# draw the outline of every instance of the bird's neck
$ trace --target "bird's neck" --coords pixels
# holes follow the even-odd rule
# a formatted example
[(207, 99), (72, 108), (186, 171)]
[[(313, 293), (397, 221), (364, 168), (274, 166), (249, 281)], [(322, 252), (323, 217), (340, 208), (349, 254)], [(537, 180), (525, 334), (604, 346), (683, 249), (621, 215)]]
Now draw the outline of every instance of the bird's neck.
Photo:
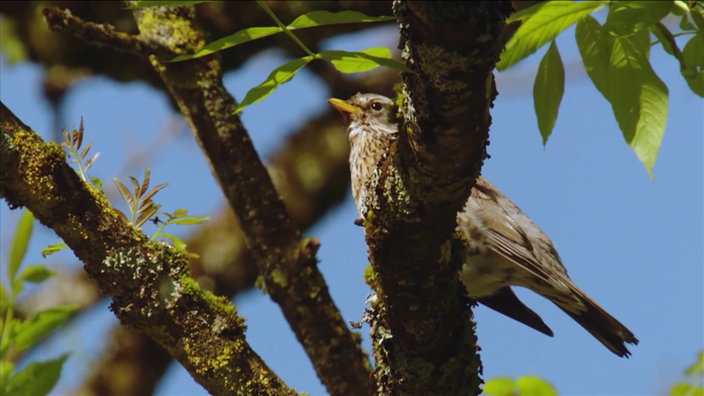
[(366, 211), (363, 207), (364, 202), (366, 198), (369, 180), (373, 177), (374, 170), (388, 148), (396, 137), (395, 134), (387, 133), (371, 132), (368, 130), (363, 131), (359, 128), (350, 128), (349, 135), (349, 139), (351, 148), (350, 155), (350, 166), (352, 193), (360, 218), (363, 218)]

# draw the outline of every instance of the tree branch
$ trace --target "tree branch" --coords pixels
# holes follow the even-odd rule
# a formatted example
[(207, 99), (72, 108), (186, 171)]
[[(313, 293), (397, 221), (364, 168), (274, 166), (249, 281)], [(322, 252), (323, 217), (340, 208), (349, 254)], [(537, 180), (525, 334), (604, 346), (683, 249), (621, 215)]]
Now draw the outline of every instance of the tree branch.
[[(369, 375), (368, 361), (359, 344), (359, 338), (349, 331), (329, 295), (321, 274), (317, 271), (315, 253), (318, 246), (317, 241), (303, 238), (288, 216), (238, 117), (233, 114), (235, 100), (224, 90), (219, 58), (213, 56), (194, 61), (165, 65), (152, 53), (150, 61), (160, 75), (211, 162), (212, 167), (243, 229), (247, 244), (263, 276), (270, 295), (282, 308), (283, 312), (312, 361), (320, 378), (332, 394), (366, 394)], [(196, 50), (204, 44), (204, 35), (194, 22), (193, 8), (181, 7), (157, 7), (134, 11), (140, 30), (139, 39), (149, 43), (140, 47), (165, 57)], [(111, 41), (123, 39), (120, 35), (107, 37)]]
[(49, 27), (53, 30), (64, 31), (89, 44), (101, 48), (108, 48), (115, 51), (140, 55), (151, 53), (160, 53), (165, 56), (169, 55), (170, 51), (164, 51), (164, 47), (139, 38), (130, 34), (116, 30), (113, 26), (106, 24), (99, 24), (86, 21), (72, 14), (70, 10), (56, 7), (45, 7), (42, 12)]
[(399, 139), (378, 167), (378, 180), (374, 181), (367, 204), (372, 210), (364, 221), (370, 260), (375, 271), (374, 284), (378, 298), (371, 313), (377, 386), (383, 394), (478, 394), (481, 368), (473, 327), (458, 278), (462, 245), (452, 241), (457, 214), (466, 200), (484, 159), (490, 121), (489, 110), (495, 94), (492, 71), (502, 45), (498, 45), (509, 4), (498, 2), (411, 2), (395, 1), (394, 10), (400, 23), (402, 56), (414, 73), (403, 73), (404, 89), (403, 117)]
[[(163, 84), (144, 57), (134, 55), (134, 47), (118, 44), (118, 48), (124, 48), (127, 52), (85, 44), (69, 34), (58, 34), (42, 27), (44, 3), (17, 2), (0, 2), (0, 14), (14, 23), (5, 24), (8, 28), (3, 34), (22, 43), (27, 60), (44, 65), (46, 69), (60, 71), (46, 74), (44, 82), (45, 96), (55, 104), (60, 103), (66, 91), (77, 80), (76, 76), (99, 74), (120, 82), (139, 80), (145, 81), (160, 90), (164, 90)], [(271, 18), (254, 2), (204, 2), (196, 5), (198, 20), (205, 29), (211, 39), (222, 37), (244, 27), (271, 25)], [(103, 2), (99, 8), (88, 2), (64, 1), (52, 1), (51, 6), (70, 9), (72, 15), (87, 21), (96, 21), (118, 27), (112, 30), (127, 33), (136, 33), (136, 24), (129, 10), (125, 9), (123, 2)], [(319, 2), (269, 2), (270, 7), (286, 24), (303, 13), (316, 9), (326, 9), (330, 11), (355, 10), (370, 15), (389, 15), (389, 3), (376, 1), (357, 1), (353, 2), (326, 2), (323, 7)], [(274, 36), (252, 42), (235, 50), (224, 51), (221, 55), (224, 70), (236, 70), (259, 52), (276, 47), (288, 54), (297, 53), (295, 44), (285, 37)], [(332, 36), (359, 30), (359, 25), (350, 24), (318, 29), (307, 29), (298, 33), (299, 37), (313, 47)], [(57, 23), (49, 27), (55, 30), (62, 30), (65, 11), (57, 9), (58, 14)]]
[(244, 336), (245, 326), (228, 301), (202, 291), (188, 275), (186, 254), (155, 242), (121, 219), (104, 197), (84, 183), (66, 162), (63, 149), (55, 144), (45, 143), (0, 102), (0, 195), (11, 207), (26, 206), (41, 223), (53, 229), (85, 264), (85, 269), (98, 283), (102, 291), (114, 298), (111, 307), (120, 320), (153, 338), (185, 367), (197, 381), (213, 394), (231, 394), (237, 392), (252, 394), (294, 394), (249, 347)]
[[(358, 337), (350, 332), (327, 291), (327, 287), (317, 267), (316, 253), (319, 242), (309, 238), (304, 239), (290, 218), (253, 146), (241, 121), (234, 113), (236, 102), (223, 87), (221, 66), (217, 55), (175, 64), (165, 64), (152, 54), (150, 59), (191, 128), (208, 159), (219, 183), (242, 228), (246, 243), (263, 277), (267, 289), (273, 300), (279, 304), (288, 322), (310, 358), (320, 378), (331, 394), (366, 394), (369, 375), (368, 360), (361, 348)], [(182, 8), (156, 7), (135, 12), (141, 36), (157, 42), (175, 52), (184, 49), (194, 51), (204, 44), (203, 33), (194, 22), (192, 9)]]
[[(268, 160), (267, 169), (277, 190), (282, 196), (292, 220), (303, 229), (310, 227), (337, 205), (349, 191), (348, 141), (341, 129), (339, 113), (331, 109), (325, 113), (310, 120), (297, 131), (291, 134), (281, 148)], [(186, 240), (189, 250), (199, 255), (190, 259), (191, 276), (205, 289), (219, 295), (231, 297), (253, 286), (258, 273), (255, 263), (244, 242), (242, 232), (230, 208), (225, 206)], [(106, 338), (108, 347), (93, 369), (89, 379), (75, 393), (101, 395), (151, 394), (173, 358), (147, 336), (118, 326)], [(100, 299), (97, 286), (83, 270), (55, 279), (35, 294), (23, 301), (21, 310), (27, 313), (47, 304), (59, 305), (62, 301), (80, 306), (83, 312)], [(390, 94), (392, 84), (399, 76), (389, 69), (378, 69), (360, 79), (351, 79), (337, 72), (326, 74), (335, 80), (329, 83), (334, 97), (347, 97), (356, 92), (378, 91)], [(131, 367), (132, 380), (125, 380), (125, 371), (116, 371), (115, 367)], [(75, 285), (80, 285), (86, 292), (75, 294)], [(308, 165), (304, 168), (298, 166), (304, 159)], [(114, 375), (121, 375), (122, 381), (115, 380)], [(220, 254), (207, 254), (215, 250)]]

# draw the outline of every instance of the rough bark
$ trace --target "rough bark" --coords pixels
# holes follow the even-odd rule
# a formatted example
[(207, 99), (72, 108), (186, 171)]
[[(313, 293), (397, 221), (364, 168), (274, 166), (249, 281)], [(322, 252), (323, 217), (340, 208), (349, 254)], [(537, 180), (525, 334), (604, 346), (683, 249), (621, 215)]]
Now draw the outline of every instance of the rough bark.
[[(372, 197), (377, 212), (366, 223), (370, 257), (377, 275), (371, 281), (379, 297), (370, 312), (375, 349), (377, 390), (381, 393), (446, 394), (478, 392), (480, 364), (476, 354), (471, 322), (456, 279), (455, 248), (446, 242), (454, 226), (454, 215), (466, 198), (485, 154), (490, 106), (494, 96), (492, 69), (500, 49), (500, 37), (507, 8), (507, 3), (444, 4), (411, 2), (397, 4), (396, 9), (402, 28), (402, 44), (408, 64), (416, 73), (405, 75), (404, 126), (401, 139), (382, 166), (377, 197)], [(162, 78), (174, 101), (189, 119), (211, 160), (225, 192), (244, 224), (249, 244), (260, 250), (247, 253), (268, 272), (267, 283), (271, 294), (295, 320), (299, 319), (301, 305), (320, 303), (306, 292), (306, 281), (319, 286), (314, 259), (315, 245), (301, 239), (294, 222), (290, 221), (266, 173), (256, 168), (256, 174), (233, 174), (225, 165), (241, 170), (259, 162), (238, 120), (228, 112), (235, 105), (220, 86), (221, 63), (210, 57), (186, 66), (164, 65), (156, 56), (151, 61), (158, 72), (151, 75)], [(333, 362), (323, 362), (315, 368), (332, 393), (354, 393), (347, 385), (360, 379), (353, 374), (340, 382), (330, 377), (338, 366)], [(306, 325), (291, 323), (313, 359), (331, 353), (308, 334), (302, 334)], [(166, 54), (202, 44), (202, 32), (195, 31), (200, 37), (182, 47), (183, 43), (163, 42), (144, 52)], [(364, 359), (354, 339), (343, 341), (351, 355), (335, 355), (349, 368), (345, 356), (358, 363)], [(309, 280), (286, 276), (282, 278), (277, 270), (289, 271), (298, 265), (311, 271)], [(263, 193), (268, 198), (262, 202), (247, 202), (236, 194), (239, 187), (250, 193)], [(310, 65), (320, 76), (332, 82), (339, 76), (316, 63)], [(268, 234), (266, 226), (283, 222), (285, 228)], [(238, 164), (231, 161), (232, 152), (247, 152)], [(271, 217), (248, 216), (253, 210), (267, 210)], [(196, 80), (209, 82), (210, 92), (197, 87)], [(323, 304), (322, 309), (335, 316), (334, 306)], [(151, 27), (142, 25), (142, 38)], [(223, 138), (237, 140), (222, 146)], [(273, 239), (278, 238), (274, 245), (265, 244)], [(287, 242), (278, 242), (282, 234)], [(186, 21), (192, 16), (180, 15)]]
[[(349, 192), (348, 141), (340, 126), (340, 116), (335, 110), (331, 110), (309, 121), (290, 136), (282, 146), (268, 161), (267, 168), (276, 188), (280, 193), (293, 220), (301, 229), (309, 228), (341, 202)], [(217, 295), (231, 297), (254, 286), (258, 271), (249, 251), (244, 242), (242, 232), (229, 206), (225, 205), (213, 216), (185, 240), (189, 250), (198, 256), (190, 257), (189, 264), (191, 275), (201, 287)], [(88, 377), (76, 393), (87, 395), (151, 395), (167, 368), (173, 361), (172, 357), (148, 336), (118, 325), (105, 337), (107, 347), (92, 368)], [(69, 304), (80, 307), (80, 312), (87, 310), (102, 298), (96, 285), (83, 270), (53, 279), (48, 285), (22, 301), (19, 310), (27, 315), (50, 306)], [(323, 71), (320, 75), (330, 76), (333, 97), (347, 97), (356, 92), (378, 91), (391, 95), (391, 83), (399, 77), (389, 69), (379, 69), (362, 79), (349, 79), (339, 73)], [(304, 159), (308, 165), (305, 169), (297, 165)], [(209, 254), (215, 250), (218, 254)]]
[(123, 220), (109, 204), (103, 195), (89, 187), (66, 162), (63, 149), (56, 144), (45, 143), (0, 102), (0, 195), (11, 207), (26, 206), (41, 223), (53, 229), (83, 262), (87, 272), (98, 284), (103, 292), (112, 297), (111, 308), (121, 322), (149, 335), (181, 363), (201, 385), (214, 394), (294, 394), (249, 347), (245, 339), (243, 320), (237, 316), (235, 308), (226, 301), (200, 289), (188, 275), (186, 255), (182, 252), (155, 242)]
[[(348, 192), (349, 178), (347, 161), (348, 147), (346, 136), (340, 131), (340, 116), (332, 109), (325, 114), (311, 120), (290, 136), (277, 153), (272, 156), (267, 167), (276, 188), (280, 193), (294, 222), (303, 229), (308, 228), (342, 200)], [(223, 296), (232, 296), (253, 286), (258, 273), (256, 265), (243, 239), (242, 232), (230, 208), (226, 206), (186, 240), (190, 250), (200, 256), (190, 259), (191, 274), (201, 287)], [(159, 378), (171, 361), (171, 356), (142, 334), (118, 327), (106, 337), (108, 345), (128, 345), (125, 351), (108, 347), (80, 392), (87, 394), (151, 394)], [(84, 272), (60, 277), (23, 302), (21, 310), (28, 312), (39, 309), (48, 302), (70, 302), (87, 309), (100, 299), (97, 287)], [(20, 35), (27, 48), (39, 49), (46, 43), (62, 47), (64, 41), (80, 49), (61, 53), (77, 70), (89, 67), (96, 73), (111, 75), (112, 66), (129, 58), (114, 48), (104, 48), (96, 58), (94, 47), (79, 41), (73, 42), (68, 34), (59, 35), (47, 32), (39, 41), (30, 40), (26, 35)], [(398, 75), (389, 69), (379, 69), (361, 79), (348, 77), (322, 62), (315, 62), (309, 66), (330, 88), (332, 97), (347, 97), (357, 92), (375, 91), (390, 95), (392, 84), (398, 80)], [(102, 18), (118, 26), (133, 25), (130, 14), (121, 15), (118, 10), (107, 7)], [(28, 14), (15, 21), (24, 33), (25, 23), (31, 23), (33, 13), (19, 7), (30, 5), (17, 3), (7, 15), (14, 17), (19, 13)], [(71, 4), (72, 14), (94, 18), (96, 9), (82, 9), (80, 4)], [(120, 370), (123, 379), (116, 388), (112, 377), (105, 373), (116, 372), (112, 367), (131, 367), (128, 371)], [(42, 57), (43, 52), (31, 50), (30, 55), (38, 63), (60, 61)], [(312, 175), (297, 165), (305, 157), (309, 169), (314, 168)], [(153, 73), (146, 70), (145, 74), (133, 73), (130, 78), (142, 79)], [(199, 19), (220, 15), (213, 11), (199, 14)], [(61, 24), (63, 13), (55, 8), (53, 14)], [(77, 56), (83, 51), (93, 51), (94, 57)], [(246, 55), (235, 51), (228, 51), (227, 57)], [(238, 14), (224, 9), (226, 19)], [(133, 380), (125, 380), (124, 373), (134, 373)], [(79, 284), (87, 293), (74, 293)], [(124, 72), (128, 65), (123, 65), (114, 70)], [(291, 11), (285, 10), (282, 18), (288, 19)], [(113, 14), (126, 17), (115, 22)], [(77, 23), (73, 29), (80, 31), (84, 27)], [(235, 66), (231, 60), (224, 68), (231, 68)], [(328, 28), (322, 38), (333, 33)], [(93, 27), (102, 31), (106, 27), (99, 25)], [(280, 3), (276, 3), (273, 7), (278, 12)], [(68, 89), (71, 84), (63, 84), (63, 89)], [(215, 249), (219, 254), (206, 254)], [(80, 62), (95, 62), (92, 66)], [(107, 61), (101, 56), (109, 56), (111, 60)], [(129, 66), (133, 67), (140, 63), (132, 62)], [(232, 27), (232, 21), (223, 24)], [(314, 42), (320, 37), (310, 37)], [(269, 21), (257, 21), (265, 25)]]
[(402, 56), (414, 73), (403, 73), (404, 87), (403, 118), (399, 139), (379, 165), (368, 207), (374, 208), (364, 221), (370, 260), (375, 272), (373, 281), (378, 298), (371, 313), (377, 388), (381, 394), (479, 394), (481, 365), (477, 352), (470, 311), (466, 306), (457, 277), (459, 248), (449, 243), (456, 224), (455, 216), (467, 198), (484, 159), (490, 121), (489, 110), (495, 94), (492, 71), (501, 49), (500, 38), (510, 6), (501, 2), (406, 2), (396, 1), (393, 6), (400, 23)]
[[(209, 161), (216, 177), (242, 229), (245, 240), (263, 278), (267, 292), (280, 307), (289, 324), (311, 360), (321, 380), (331, 394), (358, 394), (366, 392), (368, 379), (368, 363), (359, 343), (359, 339), (350, 332), (330, 296), (321, 274), (317, 269), (316, 253), (319, 243), (311, 238), (302, 238), (300, 231), (291, 220), (239, 117), (234, 112), (237, 104), (222, 85), (222, 73), (218, 56), (213, 56), (175, 64), (163, 64), (156, 55), (150, 55), (150, 60), (163, 79), (172, 98), (177, 104)], [(204, 38), (191, 17), (182, 9), (155, 8), (136, 12), (141, 37), (156, 41), (176, 54), (184, 50), (191, 52), (201, 47)], [(164, 23), (174, 30), (174, 34), (163, 35)]]
[(151, 63), (163, 80), (171, 97), (183, 114), (210, 162), (214, 173), (243, 230), (246, 242), (263, 278), (267, 291), (280, 306), (289, 323), (308, 354), (321, 380), (332, 394), (365, 394), (368, 380), (368, 361), (359, 344), (359, 338), (350, 332), (328, 294), (326, 285), (317, 269), (315, 255), (318, 245), (314, 239), (303, 239), (288, 215), (240, 120), (234, 113), (236, 102), (222, 86), (222, 69), (217, 55), (175, 64), (163, 63), (176, 55), (195, 51), (204, 44), (204, 34), (195, 20), (192, 8), (157, 7), (134, 11), (140, 32), (138, 37), (127, 37), (122, 33), (95, 24), (85, 23), (73, 16), (49, 11), (45, 12), (52, 28), (66, 28), (94, 44), (103, 42), (120, 49), (133, 48), (148, 55)]

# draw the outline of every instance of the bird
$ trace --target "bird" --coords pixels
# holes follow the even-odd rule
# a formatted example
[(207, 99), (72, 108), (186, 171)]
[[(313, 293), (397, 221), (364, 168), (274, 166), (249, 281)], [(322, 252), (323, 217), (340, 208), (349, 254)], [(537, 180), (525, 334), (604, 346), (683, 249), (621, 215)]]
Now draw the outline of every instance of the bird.
[[(466, 249), (458, 275), (467, 297), (551, 337), (553, 333), (540, 316), (519, 300), (512, 287), (524, 287), (548, 299), (573, 319), (612, 352), (621, 357), (627, 357), (631, 354), (626, 344), (638, 345), (638, 340), (630, 330), (580, 290), (570, 278), (552, 242), (547, 235), (524, 214), (517, 206), (486, 179), (479, 175), (464, 206), (457, 214), (457, 228)], [(396, 104), (387, 97), (372, 93), (358, 93), (347, 100), (328, 98), (329, 104), (343, 115), (350, 146), (349, 166), (350, 166), (352, 193), (360, 219), (364, 217), (366, 197), (370, 179), (375, 169), (399, 134)]]

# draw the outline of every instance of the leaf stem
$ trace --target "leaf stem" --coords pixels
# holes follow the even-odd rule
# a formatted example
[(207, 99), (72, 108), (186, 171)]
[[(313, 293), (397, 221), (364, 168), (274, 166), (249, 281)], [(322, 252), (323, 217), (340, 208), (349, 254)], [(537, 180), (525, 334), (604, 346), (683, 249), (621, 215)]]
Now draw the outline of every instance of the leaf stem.
[(681, 70), (686, 70), (686, 64), (684, 60), (684, 57), (675, 40), (674, 36), (665, 25), (661, 22), (657, 22), (653, 27), (653, 29), (657, 29), (664, 39), (667, 40), (667, 43), (662, 43), (663, 46), (669, 44), (672, 50), (674, 57), (679, 61)]
[(258, 5), (271, 17), (282, 30), (286, 34), (310, 56), (317, 58), (317, 54), (313, 53), (298, 37), (294, 35), (288, 27), (281, 22), (275, 14), (268, 6), (265, 1), (261, 0), (257, 0)]

